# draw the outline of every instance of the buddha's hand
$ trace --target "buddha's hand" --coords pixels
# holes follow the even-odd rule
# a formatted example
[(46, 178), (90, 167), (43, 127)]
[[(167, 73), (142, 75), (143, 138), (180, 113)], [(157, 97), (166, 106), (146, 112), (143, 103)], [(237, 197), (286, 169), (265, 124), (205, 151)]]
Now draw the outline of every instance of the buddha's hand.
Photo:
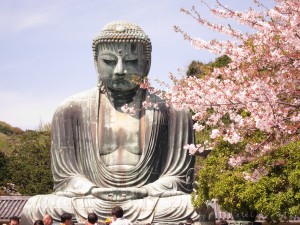
[(60, 196), (72, 198), (73, 197), (83, 196), (85, 194), (78, 194), (74, 192), (70, 191), (59, 191), (55, 192), (55, 195), (59, 195)]
[(135, 199), (140, 199), (145, 197), (148, 196), (147, 190), (143, 188), (93, 188), (91, 192), (92, 195), (98, 198), (109, 201), (123, 201)]
[(56, 195), (58, 195), (66, 197), (77, 197), (86, 196), (91, 194), (91, 190), (97, 186), (86, 178), (81, 176), (74, 176), (74, 177), (68, 180), (64, 185), (64, 189), (62, 189), (58, 191), (55, 192)]
[(73, 197), (77, 197), (86, 196), (91, 194), (91, 191), (93, 187), (88, 188), (79, 190), (75, 190), (69, 191), (68, 190), (62, 191), (56, 191), (55, 194), (61, 196), (72, 198)]
[(166, 191), (159, 195), (161, 197), (168, 197), (181, 195), (185, 195), (187, 194), (181, 191), (177, 191), (173, 190), (175, 191)]

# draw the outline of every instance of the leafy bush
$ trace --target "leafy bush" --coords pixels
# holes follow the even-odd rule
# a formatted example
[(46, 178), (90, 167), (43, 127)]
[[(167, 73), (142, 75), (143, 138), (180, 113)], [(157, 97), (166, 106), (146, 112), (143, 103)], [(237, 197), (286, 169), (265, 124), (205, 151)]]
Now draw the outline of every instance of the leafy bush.
[(20, 134), (24, 131), (20, 129), (21, 128), (13, 127), (7, 123), (2, 121), (0, 121), (0, 133), (2, 133), (8, 135), (16, 134)]
[(223, 56), (216, 58), (214, 62), (210, 62), (206, 64), (202, 62), (196, 61), (193, 60), (188, 67), (186, 74), (188, 76), (196, 76), (197, 78), (201, 78), (201, 77), (206, 75), (212, 72), (213, 70), (213, 68), (218, 68), (227, 66), (231, 61), (231, 60), (227, 55), (223, 55)]
[(14, 183), (16, 187), (21, 194), (27, 195), (31, 195), (51, 193), (53, 186), (53, 182), (51, 170), (51, 161), (50, 157), (51, 139), (50, 131), (37, 131), (27, 130), (24, 134), (18, 137), (18, 140), (14, 142), (15, 144), (11, 146), (12, 152), (9, 157), (8, 167), (9, 169), (9, 173), (8, 182)]
[[(283, 220), (287, 220), (300, 215), (300, 142), (293, 142), (256, 160), (235, 168), (231, 167), (228, 163), (229, 157), (237, 153), (245, 148), (245, 144), (233, 145), (221, 140), (218, 145), (206, 159), (200, 161), (201, 166), (198, 176), (199, 186), (196, 193), (193, 194), (193, 203), (195, 207), (202, 207), (206, 200), (217, 199), (222, 209), (229, 212), (243, 214), (254, 212), (260, 213), (266, 217), (266, 221), (272, 224), (276, 224)], [(263, 166), (266, 168), (268, 174), (260, 176), (255, 180), (244, 179), (247, 173), (253, 173), (255, 169)]]
[[(18, 128), (13, 127), (5, 122), (0, 121), (0, 187), (4, 187), (7, 183), (11, 183), (15, 184), (15, 188), (22, 194), (27, 195), (46, 194), (52, 192), (53, 184), (53, 180), (51, 170), (50, 148), (51, 146), (51, 135), (50, 126), (47, 124), (43, 124), (38, 131), (34, 131), (30, 130), (24, 131)], [(0, 195), (7, 192), (0, 191)]]

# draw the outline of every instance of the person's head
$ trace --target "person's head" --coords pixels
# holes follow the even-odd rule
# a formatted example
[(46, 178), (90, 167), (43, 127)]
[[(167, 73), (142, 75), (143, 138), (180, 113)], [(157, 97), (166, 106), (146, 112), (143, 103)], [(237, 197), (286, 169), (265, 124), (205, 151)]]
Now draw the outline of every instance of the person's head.
[(123, 209), (119, 206), (117, 206), (113, 208), (111, 213), (113, 217), (118, 218), (122, 218), (123, 216)]
[(67, 225), (71, 225), (72, 223), (72, 215), (69, 213), (66, 212), (62, 214), (61, 217), (61, 222)]
[(9, 225), (19, 225), (20, 222), (19, 217), (15, 216), (12, 216), (11, 218), (10, 216)]
[(220, 220), (218, 224), (221, 225), (228, 225), (228, 222), (225, 220)]
[(122, 21), (119, 21), (107, 24), (93, 40), (93, 47), (95, 64), (99, 78), (99, 84), (113, 91), (126, 92), (136, 89), (139, 86), (135, 80), (146, 77), (150, 69), (151, 59), (151, 51), (152, 49), (150, 40), (148, 37), (140, 27), (131, 23)]
[(193, 218), (192, 220), (189, 216), (187, 219), (186, 217), (186, 224), (189, 225), (194, 223)]
[(88, 215), (88, 219), (87, 217), (89, 223), (91, 224), (95, 224), (98, 220), (98, 216), (94, 213), (89, 213)]
[(44, 225), (43, 221), (41, 220), (36, 220), (34, 223), (34, 225)]
[(53, 219), (51, 215), (47, 214), (43, 216), (43, 221), (44, 225), (52, 225), (53, 223)]

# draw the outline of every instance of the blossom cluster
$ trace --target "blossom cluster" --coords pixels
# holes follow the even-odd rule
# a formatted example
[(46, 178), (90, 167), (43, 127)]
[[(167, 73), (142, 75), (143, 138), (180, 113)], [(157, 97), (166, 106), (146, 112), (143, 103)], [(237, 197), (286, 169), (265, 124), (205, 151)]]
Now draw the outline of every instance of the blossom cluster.
[(133, 116), (135, 115), (137, 110), (136, 111), (135, 105), (133, 106), (129, 106), (128, 104), (124, 104), (121, 108), (121, 109), (123, 112)]
[(256, 182), (260, 180), (262, 176), (267, 175), (268, 173), (268, 172), (265, 167), (261, 167), (257, 169), (255, 169), (253, 173), (243, 172), (243, 175), (245, 179), (250, 181), (252, 182)]
[[(191, 76), (181, 79), (177, 79), (172, 75), (173, 85), (162, 96), (168, 104), (179, 110), (187, 109), (193, 111), (194, 129), (200, 131), (207, 127), (212, 128), (209, 140), (211, 147), (220, 138), (233, 144), (241, 142), (245, 136), (249, 135), (258, 130), (264, 133), (264, 140), (257, 143), (249, 143), (241, 154), (232, 157), (229, 162), (233, 167), (261, 156), (291, 141), (299, 140), (300, 122), (300, 36), (299, 30), (300, 24), (300, 0), (277, 0), (277, 5), (271, 9), (264, 8), (261, 12), (252, 9), (242, 12), (233, 10), (223, 5), (218, 0), (215, 8), (209, 8), (212, 14), (227, 19), (232, 19), (256, 31), (252, 33), (243, 33), (233, 28), (212, 23), (201, 17), (199, 12), (195, 9), (182, 11), (191, 16), (200, 24), (220, 33), (226, 34), (236, 39), (235, 41), (222, 41), (212, 40), (208, 42), (198, 38), (193, 38), (176, 26), (176, 31), (181, 32), (184, 36), (195, 48), (208, 50), (216, 54), (225, 54), (230, 57), (232, 61), (227, 67), (217, 68), (210, 74), (199, 78)], [(203, 144), (186, 146), (192, 155), (197, 151), (203, 151)], [(266, 174), (260, 171), (251, 175), (244, 175), (251, 180), (255, 180), (255, 174)], [(228, 121), (224, 122), (224, 116), (230, 117)], [(256, 1), (261, 6), (262, 4)]]

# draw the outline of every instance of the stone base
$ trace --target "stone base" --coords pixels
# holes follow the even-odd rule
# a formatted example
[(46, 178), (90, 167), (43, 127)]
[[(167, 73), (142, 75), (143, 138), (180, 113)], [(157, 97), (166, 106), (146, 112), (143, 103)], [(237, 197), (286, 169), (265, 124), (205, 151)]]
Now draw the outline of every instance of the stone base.
[(77, 197), (71, 198), (54, 195), (38, 195), (40, 196), (35, 196), (29, 199), (23, 209), (22, 216), (22, 225), (32, 225), (35, 220), (40, 219), (46, 214), (50, 214), (56, 222), (60, 220), (60, 215), (64, 212), (71, 213), (75, 223), (84, 224), (87, 218), (88, 213), (93, 212), (97, 214), (100, 221), (104, 221), (106, 218), (111, 216), (111, 210), (114, 206), (118, 205), (122, 207), (124, 211), (124, 217), (136, 224), (145, 224), (149, 223), (154, 224), (172, 224), (177, 225), (181, 222), (185, 223), (186, 218), (190, 217), (195, 221), (199, 221), (199, 216), (195, 211), (191, 203), (190, 195), (181, 195), (162, 198), (154, 197), (149, 197), (141, 199), (131, 200), (120, 202), (110, 202), (101, 200), (92, 196)]

